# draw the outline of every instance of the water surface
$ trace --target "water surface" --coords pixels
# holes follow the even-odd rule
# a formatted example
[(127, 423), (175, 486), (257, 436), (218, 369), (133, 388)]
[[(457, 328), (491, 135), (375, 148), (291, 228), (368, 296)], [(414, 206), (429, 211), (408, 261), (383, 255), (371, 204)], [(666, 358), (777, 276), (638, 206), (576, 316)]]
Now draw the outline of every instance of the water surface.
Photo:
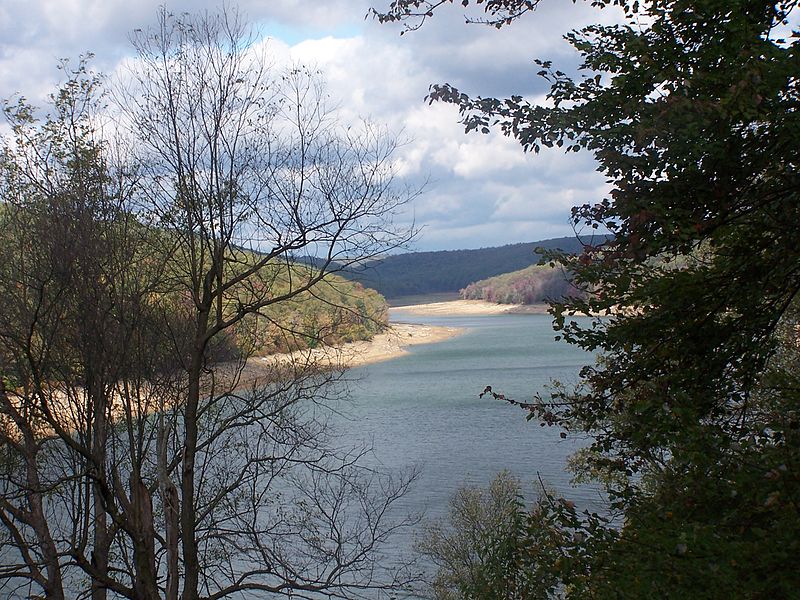
[[(461, 485), (487, 485), (500, 470), (506, 469), (521, 479), (529, 496), (537, 492), (539, 477), (559, 495), (572, 499), (579, 506), (595, 510), (602, 505), (596, 489), (590, 486), (572, 487), (565, 467), (566, 457), (585, 441), (571, 438), (561, 440), (558, 428), (540, 427), (536, 421), (526, 421), (524, 410), (479, 394), (489, 384), (498, 392), (525, 402), (544, 389), (553, 378), (565, 383), (576, 383), (579, 369), (594, 358), (580, 349), (555, 340), (550, 315), (510, 314), (478, 316), (428, 317), (394, 311), (392, 321), (432, 324), (466, 328), (466, 333), (442, 342), (409, 347), (406, 356), (352, 370), (352, 405), (348, 411), (350, 420), (344, 423), (345, 434), (353, 440), (373, 442), (376, 461), (389, 470), (417, 466), (422, 472), (413, 490), (403, 500), (403, 509), (424, 512), (430, 518), (446, 515), (449, 499)], [(412, 545), (408, 538), (398, 542), (399, 547)]]

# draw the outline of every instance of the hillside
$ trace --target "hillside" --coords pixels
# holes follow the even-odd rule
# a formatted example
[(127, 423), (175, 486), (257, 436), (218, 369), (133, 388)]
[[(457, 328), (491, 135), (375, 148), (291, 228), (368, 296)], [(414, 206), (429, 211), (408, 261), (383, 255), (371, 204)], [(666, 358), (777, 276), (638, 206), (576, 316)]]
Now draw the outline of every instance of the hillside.
[[(236, 356), (241, 352), (263, 356), (325, 345), (338, 345), (342, 343), (371, 339), (374, 335), (384, 330), (388, 322), (388, 303), (378, 292), (339, 275), (330, 273), (309, 289), (294, 296), (266, 306), (255, 315), (249, 315), (224, 337), (219, 351), (225, 359)], [(272, 297), (289, 296), (292, 289), (300, 288), (310, 279), (317, 276), (318, 272), (306, 265), (295, 263), (267, 265), (247, 285), (232, 288), (226, 298), (224, 311), (234, 310), (239, 303), (239, 294), (266, 294)], [(257, 256), (247, 250), (237, 249), (238, 260), (230, 263), (240, 268), (245, 267)]]
[[(332, 345), (359, 340), (368, 340), (384, 329), (388, 321), (388, 307), (386, 301), (379, 293), (360, 284), (331, 273), (312, 288), (290, 300), (269, 306), (263, 312), (265, 318), (259, 318), (257, 323), (253, 323), (255, 352), (262, 355), (278, 352), (287, 352), (305, 348), (313, 348), (320, 344)], [(289, 287), (280, 275), (275, 282), (275, 295)], [(294, 266), (298, 272), (302, 267)]]
[(461, 291), (461, 298), (471, 300), (479, 300), (507, 304), (532, 304), (544, 302), (549, 299), (556, 299), (568, 296), (573, 296), (578, 293), (563, 270), (545, 265), (532, 265), (524, 269), (496, 276), (470, 284)]
[(534, 250), (539, 247), (549, 250), (558, 249), (567, 253), (579, 253), (583, 245), (576, 237), (565, 237), (527, 243), (521, 243), (481, 249), (411, 253), (395, 255), (367, 263), (357, 271), (347, 272), (347, 277), (375, 289), (387, 298), (448, 292), (457, 292), (474, 282), (505, 273), (522, 269), (538, 263), (540, 256)]

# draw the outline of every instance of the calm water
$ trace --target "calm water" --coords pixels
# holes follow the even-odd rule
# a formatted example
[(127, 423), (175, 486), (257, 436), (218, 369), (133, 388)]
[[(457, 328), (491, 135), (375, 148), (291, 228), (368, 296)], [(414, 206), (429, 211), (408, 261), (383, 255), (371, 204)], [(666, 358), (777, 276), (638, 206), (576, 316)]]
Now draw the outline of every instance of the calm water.
[[(417, 465), (422, 473), (411, 493), (403, 499), (403, 508), (412, 511), (424, 510), (428, 518), (446, 515), (450, 496), (462, 485), (487, 485), (499, 470), (507, 469), (522, 480), (529, 495), (536, 491), (537, 472), (549, 487), (583, 507), (597, 509), (601, 503), (597, 490), (587, 487), (573, 488), (564, 467), (567, 456), (582, 444), (581, 440), (559, 438), (559, 430), (525, 421), (525, 411), (500, 401), (477, 395), (487, 386), (518, 400), (529, 400), (553, 379), (575, 384), (579, 368), (594, 359), (581, 350), (554, 340), (550, 315), (498, 315), (474, 317), (420, 317), (397, 311), (391, 316), (394, 322), (414, 322), (467, 328), (467, 333), (440, 343), (411, 347), (407, 356), (353, 370), (351, 419), (344, 424), (347, 435), (358, 441), (373, 441), (376, 460), (389, 470)], [(398, 551), (411, 545), (410, 539), (398, 540)]]
[[(375, 447), (373, 459), (389, 472), (416, 466), (421, 476), (396, 509), (398, 515), (423, 511), (428, 519), (446, 515), (450, 497), (461, 485), (487, 485), (499, 471), (506, 468), (521, 479), (530, 498), (536, 491), (537, 473), (556, 492), (575, 501), (580, 506), (593, 509), (602, 507), (597, 491), (589, 487), (572, 488), (564, 468), (566, 457), (581, 444), (581, 440), (560, 440), (559, 431), (526, 421), (524, 411), (503, 402), (477, 396), (487, 385), (515, 399), (528, 400), (552, 379), (575, 383), (580, 366), (592, 361), (592, 357), (573, 347), (555, 342), (549, 315), (501, 315), (474, 317), (417, 317), (397, 311), (392, 320), (467, 328), (467, 333), (440, 343), (410, 347), (408, 356), (350, 371), (350, 400), (344, 408), (347, 418), (337, 418), (342, 446), (351, 447), (366, 442)], [(384, 566), (395, 565), (411, 554), (415, 533), (409, 532), (396, 538), (380, 560)], [(426, 596), (423, 591), (398, 595), (404, 599)], [(23, 589), (9, 597), (28, 597)], [(419, 569), (431, 571), (430, 565), (420, 564)]]

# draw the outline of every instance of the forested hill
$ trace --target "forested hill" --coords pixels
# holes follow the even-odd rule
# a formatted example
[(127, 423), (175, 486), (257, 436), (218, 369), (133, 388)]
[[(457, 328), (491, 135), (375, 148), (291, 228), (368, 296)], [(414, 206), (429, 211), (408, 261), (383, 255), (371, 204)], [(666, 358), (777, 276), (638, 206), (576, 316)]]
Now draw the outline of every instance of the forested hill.
[(484, 300), (504, 304), (532, 304), (541, 303), (551, 299), (559, 299), (570, 296), (579, 296), (580, 292), (571, 282), (569, 277), (562, 269), (545, 265), (532, 265), (524, 269), (496, 276), (470, 284), (461, 290), (461, 297), (470, 300)]
[[(581, 242), (575, 237), (564, 237), (535, 242), (514, 244), (496, 247), (467, 250), (420, 252), (389, 256), (362, 266), (358, 271), (347, 273), (347, 277), (360, 282), (367, 287), (374, 288), (387, 298), (446, 292), (458, 292), (473, 282), (501, 274), (519, 270), (539, 262), (540, 256), (534, 252), (538, 246), (549, 250), (558, 249), (568, 253), (579, 253), (582, 247)], [(598, 243), (596, 235), (593, 243)]]

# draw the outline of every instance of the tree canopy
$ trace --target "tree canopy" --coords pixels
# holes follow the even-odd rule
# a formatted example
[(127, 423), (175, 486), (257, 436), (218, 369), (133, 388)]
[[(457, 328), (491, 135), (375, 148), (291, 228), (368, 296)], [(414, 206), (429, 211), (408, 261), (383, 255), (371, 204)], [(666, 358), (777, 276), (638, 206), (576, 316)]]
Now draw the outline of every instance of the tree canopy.
[[(551, 83), (546, 105), (536, 105), (519, 95), (506, 98), (473, 97), (447, 84), (433, 84), (429, 99), (457, 104), (467, 131), (487, 131), (494, 126), (517, 139), (526, 152), (554, 146), (593, 153), (612, 187), (609, 196), (572, 210), (575, 226), (610, 230), (613, 240), (586, 248), (579, 257), (549, 256), (571, 270), (588, 295), (552, 305), (556, 330), (569, 342), (599, 354), (599, 361), (582, 371), (582, 385), (524, 405), (534, 417), (591, 436), (592, 442), (576, 462), (582, 474), (606, 482), (612, 504), (625, 518), (616, 528), (560, 508), (563, 532), (582, 530), (580, 541), (560, 544), (563, 593), (579, 598), (719, 597), (784, 598), (796, 594), (799, 583), (797, 566), (800, 435), (798, 380), (798, 291), (800, 287), (799, 172), (800, 41), (788, 22), (796, 14), (797, 0), (593, 0), (593, 7), (620, 6), (626, 17), (617, 25), (592, 25), (565, 35), (583, 59), (579, 76), (569, 76), (544, 58), (537, 61), (540, 75)], [(464, 7), (482, 12), (467, 19), (499, 27), (513, 25), (520, 17), (535, 19), (536, 0), (463, 0)], [(451, 1), (397, 0), (378, 18), (414, 29)], [(570, 320), (571, 315), (588, 315), (590, 320)]]
[(524, 269), (507, 273), (471, 283), (459, 292), (462, 299), (473, 300), (483, 300), (503, 304), (536, 304), (559, 299), (580, 293), (571, 283), (569, 274), (560, 269), (545, 265), (533, 265)]

